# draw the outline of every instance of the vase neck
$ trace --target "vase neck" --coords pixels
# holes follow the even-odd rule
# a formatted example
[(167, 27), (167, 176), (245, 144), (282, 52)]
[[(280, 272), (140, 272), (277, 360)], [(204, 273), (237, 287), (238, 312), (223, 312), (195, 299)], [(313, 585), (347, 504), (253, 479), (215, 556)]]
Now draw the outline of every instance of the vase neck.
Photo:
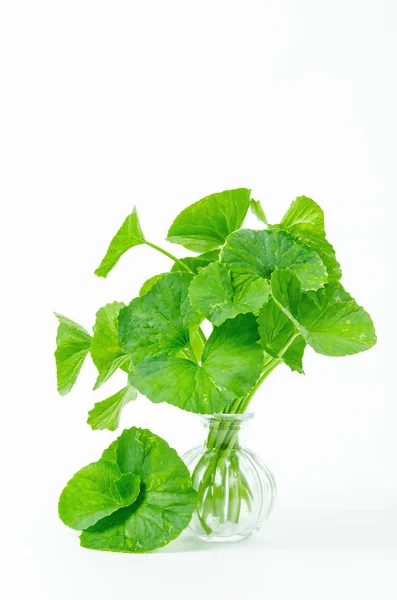
[(205, 447), (210, 450), (218, 449), (223, 450), (229, 449), (235, 447), (240, 446), (245, 436), (247, 426), (254, 416), (254, 413), (245, 413), (243, 414), (226, 414), (204, 415), (201, 417), (204, 427), (207, 431), (207, 435), (205, 443)]

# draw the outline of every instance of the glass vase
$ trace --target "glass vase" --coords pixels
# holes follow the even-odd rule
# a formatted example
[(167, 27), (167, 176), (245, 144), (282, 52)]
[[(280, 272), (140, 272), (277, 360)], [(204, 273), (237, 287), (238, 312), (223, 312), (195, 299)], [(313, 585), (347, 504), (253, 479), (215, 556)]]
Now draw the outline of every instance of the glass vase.
[(206, 430), (205, 445), (196, 447), (184, 454), (183, 458), (192, 475), (193, 487), (198, 491), (198, 505), (190, 523), (189, 528), (196, 536), (206, 541), (230, 542), (245, 539), (255, 531), (270, 514), (275, 500), (276, 488), (274, 477), (258, 456), (246, 446), (245, 442), (247, 426), (254, 417), (253, 412), (243, 414), (227, 414), (205, 415), (200, 417)]

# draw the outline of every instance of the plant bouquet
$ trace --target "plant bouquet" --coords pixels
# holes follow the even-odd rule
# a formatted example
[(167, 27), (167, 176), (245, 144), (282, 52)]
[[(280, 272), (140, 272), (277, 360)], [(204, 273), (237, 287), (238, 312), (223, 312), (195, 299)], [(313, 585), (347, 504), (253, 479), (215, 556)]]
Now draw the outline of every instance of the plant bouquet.
[[(240, 432), (247, 417), (246, 411), (256, 391), (274, 369), (282, 364), (303, 374), (302, 359), (307, 345), (326, 356), (345, 356), (368, 350), (377, 341), (371, 317), (340, 284), (341, 271), (332, 246), (325, 237), (323, 210), (312, 200), (302, 195), (293, 202), (279, 224), (269, 224), (260, 202), (251, 198), (250, 190), (242, 188), (213, 194), (187, 207), (177, 216), (169, 230), (167, 240), (196, 253), (179, 259), (145, 238), (135, 208), (114, 237), (95, 275), (106, 277), (127, 250), (143, 244), (170, 257), (170, 272), (156, 275), (144, 283), (138, 296), (127, 306), (117, 301), (98, 309), (92, 335), (75, 322), (59, 315), (56, 356), (58, 390), (63, 396), (71, 390), (88, 353), (99, 371), (94, 389), (98, 389), (119, 368), (126, 373), (126, 387), (96, 404), (87, 417), (92, 429), (117, 429), (122, 408), (137, 397), (137, 391), (155, 403), (164, 402), (204, 416), (208, 430), (204, 449), (188, 452), (184, 462), (166, 442), (147, 429), (128, 428), (104, 451), (100, 459), (77, 472), (64, 488), (59, 501), (59, 516), (65, 524), (81, 532), (81, 545), (87, 548), (125, 552), (146, 552), (168, 544), (189, 525), (203, 539), (240, 539), (250, 534), (270, 511), (275, 491), (273, 478), (261, 461), (241, 444)], [(242, 228), (249, 209), (258, 218), (258, 229)], [(204, 319), (212, 324), (212, 331), (207, 338), (202, 329)]]

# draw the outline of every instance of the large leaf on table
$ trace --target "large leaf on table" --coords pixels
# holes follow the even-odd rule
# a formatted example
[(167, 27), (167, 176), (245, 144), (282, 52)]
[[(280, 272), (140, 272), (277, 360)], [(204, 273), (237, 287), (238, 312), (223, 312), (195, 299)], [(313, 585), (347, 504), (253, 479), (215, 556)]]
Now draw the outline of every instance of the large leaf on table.
[(124, 253), (132, 247), (146, 243), (139, 221), (135, 206), (133, 211), (125, 220), (116, 234), (111, 241), (108, 249), (100, 265), (95, 271), (96, 276), (106, 277), (116, 264)]
[(250, 205), (250, 189), (240, 188), (210, 195), (189, 206), (177, 216), (169, 230), (167, 239), (172, 242), (180, 244), (189, 249), (198, 252), (205, 252), (213, 250), (222, 246), (227, 236), (232, 232), (241, 227)]
[(294, 371), (303, 372), (302, 359), (306, 344), (304, 338), (298, 333), (294, 324), (288, 316), (281, 310), (272, 297), (270, 297), (261, 310), (258, 319), (258, 327), (263, 347), (267, 353), (276, 358), (282, 358), (287, 365)]
[(282, 270), (273, 272), (271, 284), (273, 297), (279, 307), (293, 322), (295, 326), (310, 346), (318, 353), (330, 356), (343, 356), (357, 353), (371, 348), (376, 342), (376, 336), (373, 324), (369, 315), (343, 288), (340, 284), (330, 284), (315, 292), (302, 292), (298, 278), (290, 270)]
[(134, 364), (141, 362), (146, 356), (154, 356), (160, 353), (174, 355), (179, 353), (190, 344), (190, 328), (198, 325), (203, 318), (196, 314), (191, 305), (188, 294), (188, 289), (192, 279), (192, 275), (179, 273), (170, 273), (165, 275), (155, 283), (148, 293), (141, 297), (135, 299), (125, 308), (120, 311), (119, 318), (119, 334), (123, 350), (131, 359)]
[(56, 340), (57, 347), (55, 353), (58, 391), (62, 395), (66, 395), (72, 388), (76, 381), (86, 356), (89, 353), (91, 344), (91, 336), (85, 329), (75, 322), (55, 312), (55, 314), (59, 321)]
[(113, 456), (117, 466), (124, 475), (132, 474), (140, 478), (140, 494), (133, 504), (117, 511), (81, 533), (81, 545), (87, 548), (120, 552), (140, 553), (150, 551), (165, 545), (177, 537), (188, 525), (197, 502), (197, 493), (192, 489), (189, 471), (178, 455), (164, 440), (147, 430), (134, 427), (124, 431), (110, 451), (107, 456)]
[(60, 519), (68, 526), (74, 529), (81, 530), (88, 528), (101, 519), (113, 513), (123, 507), (130, 506), (137, 499), (140, 489), (140, 477), (131, 473), (123, 474), (117, 464), (113, 464), (101, 459), (84, 467), (73, 476), (64, 489), (60, 497), (58, 506)]
[(272, 273), (276, 269), (290, 268), (297, 276), (301, 282), (303, 289), (316, 289), (325, 283), (327, 276), (327, 272), (318, 254), (287, 232), (271, 229), (258, 231), (254, 230), (245, 229), (232, 233), (228, 238), (222, 250), (220, 259), (231, 271), (236, 276), (244, 276), (253, 279), (269, 279)]
[(219, 412), (237, 397), (247, 394), (255, 384), (261, 372), (263, 361), (263, 352), (258, 342), (259, 338), (256, 321), (253, 315), (240, 315), (234, 319), (230, 319), (214, 330), (204, 346), (201, 364), (182, 358), (161, 355), (154, 357), (149, 356), (142, 362), (134, 367), (129, 377), (132, 385), (153, 402), (167, 402), (186, 410), (198, 413), (214, 413)]
[(89, 416), (87, 422), (93, 430), (106, 429), (113, 431), (116, 430), (119, 424), (121, 412), (124, 407), (130, 402), (136, 399), (137, 393), (135, 389), (128, 385), (110, 397), (102, 401), (96, 403), (91, 411), (89, 411)]
[(268, 298), (270, 287), (266, 279), (247, 276), (234, 276), (225, 264), (213, 262), (199, 272), (193, 280), (189, 290), (191, 302), (196, 311), (204, 316), (217, 326), (221, 325), (224, 321), (243, 313), (257, 312)]
[(324, 214), (320, 206), (311, 199), (303, 196), (297, 198), (293, 202), (279, 225), (275, 226), (290, 232), (293, 236), (302, 241), (312, 248), (321, 258), (327, 270), (329, 282), (336, 282), (340, 279), (341, 275), (340, 265), (336, 259), (335, 252), (332, 246), (327, 240), (324, 225)]
[(126, 305), (121, 302), (114, 302), (106, 305), (98, 310), (96, 314), (96, 321), (93, 330), (93, 336), (91, 344), (91, 356), (93, 361), (99, 372), (97, 380), (94, 387), (96, 389), (111, 377), (111, 375), (120, 367), (124, 367), (128, 372), (129, 359), (122, 349), (120, 343), (118, 332), (118, 317), (120, 310)]

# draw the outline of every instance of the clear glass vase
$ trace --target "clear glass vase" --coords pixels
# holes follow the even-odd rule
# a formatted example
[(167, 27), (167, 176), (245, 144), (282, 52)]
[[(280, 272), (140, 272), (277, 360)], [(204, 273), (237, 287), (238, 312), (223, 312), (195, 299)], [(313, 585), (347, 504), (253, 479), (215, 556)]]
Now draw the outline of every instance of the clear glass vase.
[(256, 454), (246, 447), (245, 440), (247, 426), (254, 416), (253, 412), (243, 414), (228, 414), (204, 415), (200, 417), (206, 430), (206, 439), (204, 445), (195, 447), (186, 453), (183, 458), (191, 473), (194, 488), (198, 491), (198, 507), (192, 518), (189, 528), (200, 539), (208, 541), (230, 542), (244, 539), (253, 533), (270, 514), (275, 500), (276, 488), (274, 477)]

